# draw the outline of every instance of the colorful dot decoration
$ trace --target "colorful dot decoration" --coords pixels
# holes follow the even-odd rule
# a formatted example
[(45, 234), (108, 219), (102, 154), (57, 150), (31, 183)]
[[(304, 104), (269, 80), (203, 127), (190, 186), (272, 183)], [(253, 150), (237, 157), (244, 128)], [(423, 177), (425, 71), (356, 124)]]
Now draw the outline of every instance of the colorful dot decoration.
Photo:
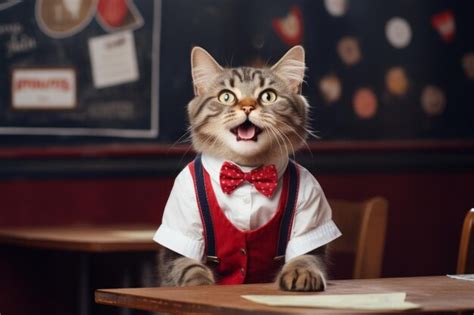
[(466, 77), (471, 80), (474, 80), (474, 52), (469, 52), (464, 55), (462, 59), (462, 66), (464, 70)]
[(440, 88), (436, 86), (428, 85), (423, 90), (421, 96), (421, 103), (422, 107), (426, 114), (432, 116), (436, 116), (442, 114), (445, 108), (446, 104), (446, 98), (444, 92)]
[(357, 116), (362, 119), (370, 119), (376, 114), (378, 105), (377, 97), (371, 89), (367, 88), (362, 88), (357, 90), (353, 98), (353, 103), (354, 111)]
[[(334, 71), (317, 78), (315, 86), (326, 105), (336, 104), (341, 100), (345, 102), (344, 94), (352, 94), (351, 102), (354, 115), (357, 119), (366, 120), (376, 117), (379, 105), (379, 98), (383, 103), (387, 101), (392, 105), (401, 100), (409, 93), (412, 100), (412, 92), (419, 97), (415, 98), (426, 117), (438, 116), (444, 113), (447, 105), (446, 93), (441, 86), (432, 85), (427, 82), (413, 82), (410, 78), (410, 62), (405, 65), (385, 65), (383, 89), (378, 85), (373, 88), (369, 88), (350, 82), (346, 88), (344, 80), (347, 74)], [(385, 41), (394, 51), (394, 55), (397, 51), (403, 52), (418, 39), (416, 31), (412, 27), (413, 17), (399, 16), (387, 17), (384, 27)], [(336, 42), (334, 49), (342, 63), (348, 67), (347, 72), (359, 65), (366, 54), (364, 44), (360, 42), (359, 38), (351, 34), (343, 35)], [(431, 19), (424, 22), (425, 29), (434, 29), (438, 34), (440, 41), (447, 45), (451, 44), (456, 38), (456, 17), (452, 9), (449, 9), (432, 14)], [(350, 15), (350, 9), (349, 2), (344, 0), (325, 0), (324, 5), (328, 14), (339, 21), (345, 16)], [(461, 58), (460, 65), (464, 72), (465, 76), (468, 80), (474, 80), (474, 51), (468, 51)], [(380, 38), (380, 45), (383, 45), (384, 38)], [(418, 20), (415, 25), (419, 28)]]
[(338, 54), (345, 64), (351, 66), (356, 64), (360, 61), (362, 57), (359, 46), (358, 40), (355, 37), (349, 36), (344, 37), (338, 42), (337, 47)]
[(348, 7), (348, 1), (346, 0), (325, 0), (324, 3), (325, 7), (329, 14), (335, 17), (339, 17), (345, 15), (347, 11)]
[(401, 49), (406, 48), (410, 44), (412, 36), (412, 31), (410, 25), (406, 19), (399, 17), (393, 17), (386, 23), (385, 30), (387, 39), (390, 44), (397, 49)]
[(342, 85), (340, 80), (335, 74), (331, 74), (322, 78), (319, 82), (318, 87), (327, 105), (335, 102), (339, 100), (341, 96), (342, 92)]
[(393, 67), (387, 71), (385, 78), (385, 82), (387, 89), (392, 95), (401, 96), (405, 95), (407, 92), (409, 84), (406, 72), (402, 67)]

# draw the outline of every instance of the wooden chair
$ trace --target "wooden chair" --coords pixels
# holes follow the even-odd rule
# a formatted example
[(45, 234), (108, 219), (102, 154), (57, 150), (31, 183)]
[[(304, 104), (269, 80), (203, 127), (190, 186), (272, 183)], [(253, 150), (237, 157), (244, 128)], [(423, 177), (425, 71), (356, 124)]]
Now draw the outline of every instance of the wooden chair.
[(461, 236), (457, 268), (457, 273), (460, 274), (470, 273), (474, 272), (474, 208), (467, 212), (465, 217)]
[[(333, 219), (343, 235), (329, 245), (329, 249), (330, 257), (334, 257), (334, 262), (335, 271), (339, 270), (342, 271), (339, 275), (335, 274), (335, 278), (351, 278), (355, 279), (372, 278), (379, 278), (381, 275), (381, 270), (383, 257), (388, 207), (388, 201), (382, 197), (376, 197), (360, 202), (356, 202), (341, 200), (329, 200), (333, 213)], [(347, 262), (352, 259), (353, 264)], [(352, 274), (347, 273), (352, 269)]]

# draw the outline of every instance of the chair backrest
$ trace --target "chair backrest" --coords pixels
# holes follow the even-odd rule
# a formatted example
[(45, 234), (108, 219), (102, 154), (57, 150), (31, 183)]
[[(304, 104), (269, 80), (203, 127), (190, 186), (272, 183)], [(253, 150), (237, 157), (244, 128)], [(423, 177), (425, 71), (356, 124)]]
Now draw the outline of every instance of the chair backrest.
[(375, 197), (361, 202), (355, 202), (343, 200), (329, 200), (333, 213), (333, 219), (343, 235), (330, 244), (330, 252), (336, 257), (340, 254), (349, 254), (345, 257), (353, 257), (354, 263), (353, 262), (352, 278), (356, 279), (371, 278), (379, 278), (381, 274), (383, 256), (387, 221), (388, 201), (382, 197)]
[(470, 273), (474, 272), (474, 208), (467, 212), (465, 217), (461, 236), (459, 252), (457, 268), (457, 273), (459, 274)]

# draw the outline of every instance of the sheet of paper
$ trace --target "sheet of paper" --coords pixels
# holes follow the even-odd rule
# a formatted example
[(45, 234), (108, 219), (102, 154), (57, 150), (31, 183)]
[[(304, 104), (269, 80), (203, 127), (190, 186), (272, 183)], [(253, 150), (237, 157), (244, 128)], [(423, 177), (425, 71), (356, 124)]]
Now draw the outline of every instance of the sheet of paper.
[(446, 275), (449, 277), (455, 279), (461, 280), (474, 281), (474, 274), (458, 274), (456, 275)]
[(273, 306), (313, 307), (318, 308), (356, 309), (365, 310), (408, 310), (421, 308), (420, 305), (404, 301), (406, 297), (406, 292), (397, 292), (393, 293), (361, 294), (333, 295), (243, 295), (242, 297), (248, 300), (258, 303)]
[(139, 77), (135, 47), (134, 36), (131, 31), (124, 31), (111, 34), (94, 37), (89, 40), (89, 49), (91, 60), (94, 87), (100, 88), (136, 81)]
[(73, 109), (76, 105), (76, 96), (77, 92), (76, 85), (76, 71), (72, 68), (45, 68), (14, 68), (12, 74), (12, 108), (19, 110), (56, 110)]

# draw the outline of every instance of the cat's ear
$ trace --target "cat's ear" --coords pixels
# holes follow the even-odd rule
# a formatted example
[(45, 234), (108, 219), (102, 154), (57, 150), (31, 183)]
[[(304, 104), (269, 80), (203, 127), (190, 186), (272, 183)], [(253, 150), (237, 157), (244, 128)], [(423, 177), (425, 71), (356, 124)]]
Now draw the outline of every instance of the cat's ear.
[(191, 54), (191, 59), (192, 75), (195, 95), (200, 95), (204, 93), (208, 87), (208, 86), (215, 78), (218, 75), (224, 70), (211, 55), (204, 49), (197, 46), (192, 49)]
[(294, 93), (299, 93), (301, 90), (301, 86), (304, 80), (305, 66), (305, 52), (303, 47), (298, 45), (291, 48), (271, 69), (280, 77), (287, 81), (290, 88)]

